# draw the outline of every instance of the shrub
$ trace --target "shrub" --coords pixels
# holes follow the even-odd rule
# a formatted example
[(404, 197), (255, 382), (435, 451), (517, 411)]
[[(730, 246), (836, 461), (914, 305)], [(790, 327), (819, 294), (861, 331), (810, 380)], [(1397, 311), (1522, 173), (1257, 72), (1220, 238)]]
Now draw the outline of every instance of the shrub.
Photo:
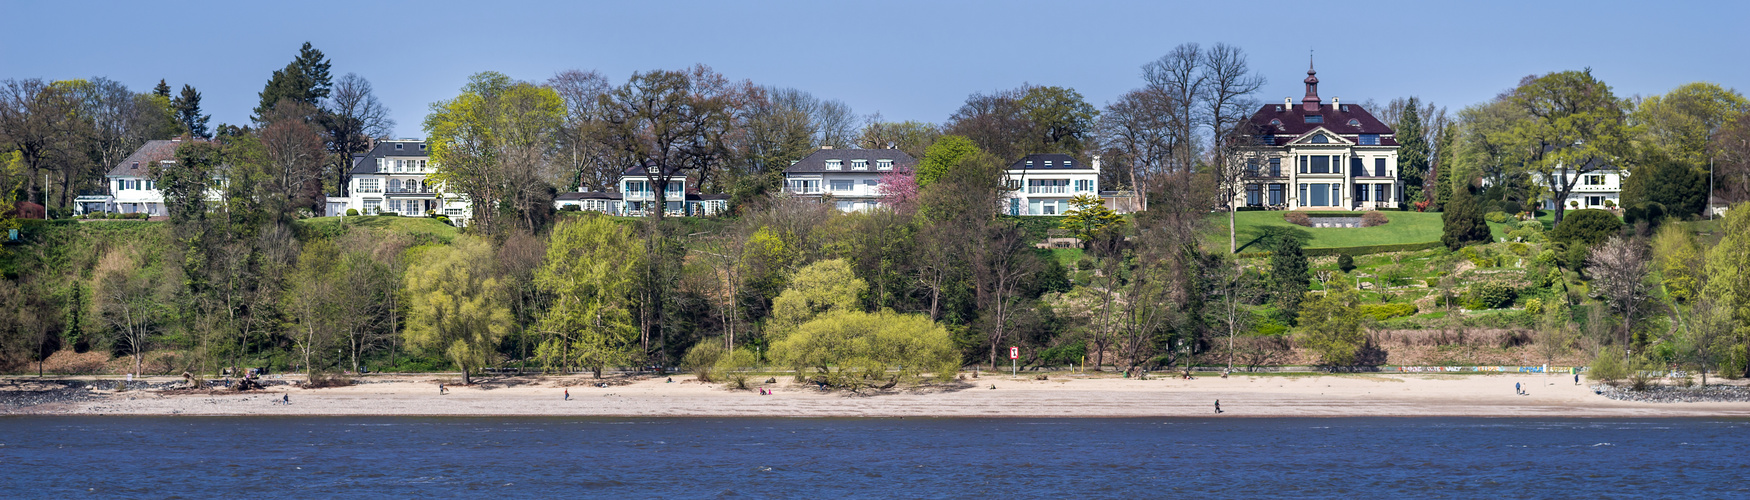
[(1290, 211), (1285, 213), (1284, 217), (1286, 221), (1292, 224), (1308, 227), (1312, 227), (1312, 223), (1309, 215), (1303, 212), (1294, 211)]
[(1437, 288), (1439, 285), (1439, 278), (1428, 278), (1424, 280), (1425, 284), (1428, 288)]
[(350, 208), (345, 211), (345, 216), (359, 216), (360, 214), (357, 209)]
[(1544, 265), (1550, 265), (1555, 263), (1558, 256), (1554, 249), (1544, 249), (1534, 258), (1534, 262)]
[(1337, 264), (1340, 270), (1345, 273), (1352, 271), (1356, 268), (1353, 257), (1347, 254), (1339, 254), (1337, 260)]
[(1531, 298), (1526, 301), (1525, 306), (1525, 312), (1533, 314), (1539, 314), (1543, 312), (1543, 304), (1540, 298)]
[(1638, 222), (1644, 221), (1650, 224), (1656, 224), (1662, 221), (1665, 217), (1666, 210), (1664, 204), (1649, 201), (1635, 204), (1624, 211), (1623, 221), (1627, 224), (1634, 224)]
[(1613, 200), (1607, 199), (1603, 201), (1607, 209), (1612, 209), (1616, 208), (1617, 204)]
[(1489, 212), (1485, 215), (1485, 220), (1492, 223), (1508, 223), (1512, 221), (1512, 217), (1508, 213), (1501, 211), (1495, 211)]
[(1542, 243), (1545, 239), (1544, 234), (1539, 230), (1521, 228), (1509, 231), (1506, 237), (1509, 241), (1520, 241), (1530, 243)]
[(725, 351), (722, 345), (716, 342), (706, 341), (696, 343), (682, 358), (680, 365), (682, 369), (693, 373), (700, 382), (715, 382), (719, 377), (718, 362), (724, 357)]
[(447, 225), (455, 226), (452, 222), (449, 217), (440, 214), (432, 216), (432, 218)]
[(581, 211), (581, 206), (568, 204), (562, 206), (560, 210), (567, 212), (574, 212)]
[(1491, 280), (1473, 284), (1470, 289), (1470, 305), (1475, 306), (1471, 309), (1497, 309), (1511, 306), (1516, 297), (1516, 290), (1509, 284), (1498, 281)]
[(1394, 303), (1390, 304), (1374, 304), (1362, 305), (1357, 308), (1359, 313), (1381, 321), (1393, 318), (1414, 316), (1418, 311), (1417, 307), (1413, 304), (1407, 303)]
[(1584, 247), (1590, 247), (1618, 233), (1623, 223), (1613, 214), (1605, 210), (1587, 209), (1583, 210), (1570, 211), (1548, 236), (1552, 240), (1563, 242), (1572, 245), (1576, 243)]
[(1373, 227), (1383, 225), (1389, 222), (1388, 218), (1383, 212), (1375, 211), (1370, 211), (1363, 214), (1361, 218), (1361, 223), (1362, 227)]
[(1508, 250), (1512, 253), (1523, 257), (1529, 255), (1530, 247), (1524, 243), (1515, 242), (1508, 245)]

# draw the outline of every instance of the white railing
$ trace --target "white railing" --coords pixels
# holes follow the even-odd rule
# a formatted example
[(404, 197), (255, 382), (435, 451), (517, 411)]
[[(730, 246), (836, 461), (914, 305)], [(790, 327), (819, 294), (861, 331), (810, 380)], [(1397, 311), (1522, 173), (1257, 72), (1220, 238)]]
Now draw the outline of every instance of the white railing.
[(1028, 194), (1062, 194), (1068, 192), (1068, 186), (1043, 186), (1036, 185), (1032, 186), (1028, 186)]

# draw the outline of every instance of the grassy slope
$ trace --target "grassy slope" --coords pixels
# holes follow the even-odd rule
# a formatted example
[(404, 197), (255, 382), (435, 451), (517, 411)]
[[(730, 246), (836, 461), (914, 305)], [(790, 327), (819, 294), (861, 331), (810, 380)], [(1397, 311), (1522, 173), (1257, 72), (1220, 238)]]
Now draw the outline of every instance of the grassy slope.
[[(383, 229), (412, 236), (415, 241), (446, 244), (452, 241), (458, 233), (458, 229), (433, 218), (377, 216), (353, 216), (344, 218), (344, 224), (350, 228), (357, 227)], [(341, 234), (340, 227), (342, 221), (340, 217), (320, 217), (296, 221), (302, 236), (309, 235), (333, 237)]]
[[(1441, 235), (1442, 225), (1439, 213), (1400, 212), (1392, 211), (1384, 212), (1390, 220), (1389, 224), (1367, 228), (1308, 228), (1294, 225), (1287, 222), (1282, 211), (1254, 211), (1236, 213), (1237, 239), (1240, 252), (1262, 251), (1252, 246), (1264, 227), (1273, 226), (1289, 227), (1304, 231), (1313, 237), (1307, 246), (1313, 248), (1347, 247), (1369, 245), (1415, 243), (1438, 241)], [(1225, 212), (1209, 215), (1209, 228), (1205, 240), (1206, 248), (1225, 250), (1228, 246), (1228, 221)]]

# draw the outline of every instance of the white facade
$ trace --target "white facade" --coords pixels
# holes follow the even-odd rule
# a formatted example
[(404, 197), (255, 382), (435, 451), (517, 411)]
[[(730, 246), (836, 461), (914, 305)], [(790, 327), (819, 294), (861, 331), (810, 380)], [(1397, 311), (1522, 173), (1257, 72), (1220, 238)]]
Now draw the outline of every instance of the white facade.
[(1008, 189), (1002, 212), (1011, 215), (1033, 215), (1056, 216), (1073, 209), (1069, 202), (1074, 197), (1084, 195), (1099, 197), (1100, 160), (1096, 155), (1091, 164), (1085, 165), (1067, 154), (1036, 154), (1027, 156), (1010, 165), (1005, 172), (1004, 182)]
[(1343, 105), (1335, 97), (1328, 106), (1319, 98), (1317, 73), (1310, 66), (1304, 81), (1306, 93), (1298, 106), (1288, 97), (1280, 104), (1265, 104), (1245, 123), (1255, 143), (1244, 156), (1245, 167), (1235, 174), (1240, 176), (1241, 186), (1232, 202), (1237, 206), (1293, 210), (1372, 210), (1398, 208), (1403, 197), (1401, 180), (1398, 175), (1398, 144), (1394, 131), (1359, 105)]
[(836, 149), (824, 147), (795, 162), (785, 171), (785, 190), (794, 195), (819, 198), (824, 202), (829, 202), (842, 212), (866, 211), (882, 206), (884, 179), (898, 172), (909, 176), (917, 161), (902, 151), (891, 149)]
[[(601, 210), (607, 213), (626, 216), (647, 216), (655, 209), (657, 179), (641, 168), (632, 168), (623, 173), (617, 184), (620, 198), (617, 203), (604, 202), (593, 206), (610, 210), (617, 208), (617, 212)], [(680, 216), (713, 216), (727, 211), (727, 196), (715, 195), (701, 195), (688, 189), (690, 181), (683, 173), (671, 174), (666, 187), (663, 191), (663, 204), (666, 208), (665, 215)]]
[[(343, 212), (347, 209), (356, 209), (360, 215), (375, 215), (390, 213), (412, 217), (423, 217), (442, 214), (463, 226), (471, 215), (470, 204), (464, 195), (444, 193), (441, 186), (427, 179), (439, 168), (430, 158), (426, 143), (421, 140), (395, 140), (379, 142), (368, 154), (355, 158), (348, 196), (341, 198), (329, 198), (329, 209)], [(334, 201), (344, 199), (344, 206), (338, 206)]]
[[(1628, 172), (1615, 169), (1602, 169), (1584, 174), (1567, 173), (1562, 179), (1563, 183), (1578, 179), (1568, 197), (1560, 200), (1548, 199), (1543, 201), (1541, 209), (1554, 210), (1558, 204), (1571, 209), (1604, 209), (1610, 207), (1622, 207), (1621, 191)], [(1540, 186), (1545, 185), (1545, 178), (1541, 175), (1533, 175), (1533, 182)], [(1550, 196), (1554, 197), (1554, 190), (1549, 190)]]
[[(161, 164), (175, 164), (174, 153), (186, 141), (178, 139), (148, 141), (118, 165), (112, 167), (105, 176), (105, 192), (80, 193), (75, 199), (75, 213), (107, 212), (129, 214), (142, 213), (152, 217), (168, 216), (163, 196), (154, 178), (153, 168)], [(207, 197), (209, 201), (219, 201), (223, 195), (218, 189), (208, 190)]]

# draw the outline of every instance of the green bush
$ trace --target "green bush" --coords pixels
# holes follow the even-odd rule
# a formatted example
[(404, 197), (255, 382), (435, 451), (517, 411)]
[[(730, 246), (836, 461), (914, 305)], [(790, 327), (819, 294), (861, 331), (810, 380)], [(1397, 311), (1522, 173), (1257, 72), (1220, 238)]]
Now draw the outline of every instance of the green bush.
[(1439, 278), (1426, 278), (1425, 281), (1426, 286), (1430, 288), (1437, 288), (1439, 285)]
[(357, 209), (350, 208), (345, 211), (345, 216), (359, 216), (360, 214)]
[(1498, 309), (1511, 306), (1516, 297), (1516, 291), (1511, 285), (1498, 281), (1491, 280), (1471, 284), (1468, 303), (1472, 309)]
[(1529, 255), (1530, 247), (1524, 243), (1515, 242), (1508, 245), (1508, 250), (1515, 255), (1525, 256)]
[(562, 206), (560, 210), (567, 212), (574, 212), (581, 211), (581, 207), (578, 205), (574, 205), (568, 204)]
[(1356, 268), (1353, 257), (1347, 254), (1339, 254), (1337, 260), (1337, 264), (1340, 270), (1345, 273), (1351, 272)]
[(1512, 216), (1505, 212), (1497, 211), (1489, 212), (1485, 215), (1485, 221), (1493, 223), (1500, 223), (1504, 224), (1512, 221)]
[(1391, 304), (1372, 304), (1362, 305), (1357, 308), (1359, 313), (1373, 318), (1382, 321), (1393, 318), (1414, 316), (1418, 311), (1417, 307), (1413, 304), (1407, 303), (1393, 303)]
[(1601, 242), (1618, 233), (1623, 223), (1613, 214), (1606, 210), (1592, 209), (1568, 211), (1559, 225), (1547, 235), (1550, 239), (1572, 245), (1577, 244), (1588, 248)]
[(377, 214), (380, 216), (391, 217), (398, 217), (402, 215), (397, 212), (384, 211)]
[(1540, 314), (1543, 310), (1543, 304), (1541, 299), (1535, 298), (1530, 298), (1525, 303), (1525, 312), (1533, 314)]

